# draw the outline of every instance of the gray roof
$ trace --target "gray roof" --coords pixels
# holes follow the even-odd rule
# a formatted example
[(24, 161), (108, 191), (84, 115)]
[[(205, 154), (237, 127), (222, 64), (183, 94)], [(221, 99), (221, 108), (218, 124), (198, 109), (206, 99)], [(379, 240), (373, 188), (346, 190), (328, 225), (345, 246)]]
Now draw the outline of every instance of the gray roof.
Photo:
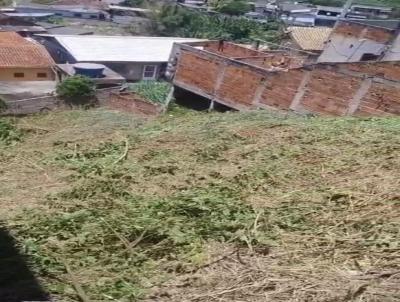
[(383, 28), (391, 30), (395, 30), (399, 28), (400, 24), (400, 20), (398, 19), (388, 20), (376, 19), (346, 19), (342, 21), (346, 21), (365, 25), (370, 26)]
[(314, 8), (304, 5), (300, 4), (286, 3), (281, 3), (283, 4), (279, 4), (279, 6), (282, 11), (286, 11), (291, 12), (289, 11), (304, 10), (311, 10)]
[(342, 7), (338, 7), (324, 6), (317, 6), (317, 9), (320, 10), (332, 12), (340, 13), (344, 10), (343, 9)]

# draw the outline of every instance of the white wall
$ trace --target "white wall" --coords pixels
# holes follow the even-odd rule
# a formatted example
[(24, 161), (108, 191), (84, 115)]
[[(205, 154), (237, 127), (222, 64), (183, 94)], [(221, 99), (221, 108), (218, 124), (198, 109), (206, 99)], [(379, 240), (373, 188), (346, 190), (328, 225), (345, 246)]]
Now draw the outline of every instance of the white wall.
[(383, 59), (383, 60), (388, 61), (400, 61), (400, 33), (394, 41), (391, 48), (387, 51)]
[[(350, 36), (348, 37), (334, 34), (327, 43), (324, 50), (318, 59), (318, 62), (355, 62), (360, 61), (361, 57), (366, 53), (378, 55), (381, 55), (385, 48), (385, 44), (376, 42), (368, 39), (361, 39), (354, 37)], [(399, 42), (399, 48), (400, 46), (400, 40)]]

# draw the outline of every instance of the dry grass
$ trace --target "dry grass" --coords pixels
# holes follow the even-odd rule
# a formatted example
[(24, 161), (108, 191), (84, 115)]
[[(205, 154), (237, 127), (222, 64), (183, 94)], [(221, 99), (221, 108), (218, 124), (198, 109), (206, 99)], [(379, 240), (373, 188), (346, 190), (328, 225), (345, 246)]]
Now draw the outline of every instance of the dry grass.
[[(212, 114), (190, 113), (167, 116), (144, 124), (132, 117), (102, 110), (59, 113), (17, 120), (19, 127), (29, 130), (22, 143), (0, 149), (0, 157), (8, 164), (2, 165), (0, 188), (2, 199), (13, 207), (8, 222), (35, 261), (34, 265), (53, 295), (67, 301), (77, 301), (78, 295), (62, 261), (67, 262), (86, 294), (93, 300), (118, 301), (237, 301), (400, 301), (400, 202), (398, 189), (400, 180), (400, 122), (398, 118), (365, 119), (345, 118), (303, 118), (291, 116), (275, 116), (264, 113), (242, 113)], [(239, 206), (240, 217), (248, 226), (234, 238), (223, 239), (215, 234), (199, 235), (195, 226), (217, 231), (215, 218), (227, 224), (233, 221), (229, 215), (203, 217), (183, 222), (186, 216), (167, 216), (163, 219), (177, 219), (169, 228), (182, 227), (167, 245), (138, 231), (141, 219), (132, 207), (137, 200), (144, 202), (143, 217), (156, 201), (157, 206), (166, 203), (165, 213), (179, 213), (186, 202), (198, 210), (218, 214), (220, 202), (225, 203), (227, 208)], [(20, 216), (20, 210), (28, 204), (32, 210)], [(148, 223), (158, 222), (150, 220), (159, 214), (152, 211)], [(160, 219), (158, 231), (164, 230), (164, 221)], [(215, 207), (207, 208), (209, 200), (215, 202)], [(61, 227), (68, 217), (72, 217), (67, 226)], [(186, 244), (178, 246), (174, 240), (180, 240)], [(134, 255), (125, 253), (132, 248)], [(253, 210), (248, 212), (249, 203)]]

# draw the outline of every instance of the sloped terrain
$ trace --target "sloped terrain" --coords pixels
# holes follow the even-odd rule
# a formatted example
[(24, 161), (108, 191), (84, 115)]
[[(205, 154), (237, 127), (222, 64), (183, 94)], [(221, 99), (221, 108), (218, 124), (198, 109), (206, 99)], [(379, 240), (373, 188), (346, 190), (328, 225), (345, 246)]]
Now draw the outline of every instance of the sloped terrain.
[(400, 301), (400, 198), (399, 194), (400, 170), (400, 120), (396, 118), (310, 118), (264, 113), (214, 113), (210, 114), (174, 111), (156, 120), (148, 121), (120, 113), (97, 109), (89, 111), (71, 111), (5, 121), (0, 129), (0, 190), (1, 214), (8, 229), (20, 243), (20, 249), (29, 256), (31, 267), (51, 295), (63, 301), (377, 301)]

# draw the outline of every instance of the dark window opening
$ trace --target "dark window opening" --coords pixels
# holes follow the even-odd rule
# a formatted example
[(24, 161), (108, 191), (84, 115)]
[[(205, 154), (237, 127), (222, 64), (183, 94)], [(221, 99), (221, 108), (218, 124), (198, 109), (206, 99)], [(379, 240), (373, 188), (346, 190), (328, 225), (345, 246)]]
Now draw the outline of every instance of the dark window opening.
[(18, 72), (16, 73), (14, 73), (14, 77), (17, 78), (24, 78), (25, 74), (24, 76), (24, 73)]
[(99, 17), (96, 15), (90, 15), (90, 18), (92, 19), (96, 19)]
[(82, 14), (80, 13), (74, 13), (74, 17), (82, 17)]
[(363, 54), (360, 60), (363, 61), (374, 61), (378, 59), (379, 57), (379, 55), (374, 54), (370, 53), (367, 53)]
[(47, 73), (37, 73), (37, 77), (40, 78), (47, 78)]

